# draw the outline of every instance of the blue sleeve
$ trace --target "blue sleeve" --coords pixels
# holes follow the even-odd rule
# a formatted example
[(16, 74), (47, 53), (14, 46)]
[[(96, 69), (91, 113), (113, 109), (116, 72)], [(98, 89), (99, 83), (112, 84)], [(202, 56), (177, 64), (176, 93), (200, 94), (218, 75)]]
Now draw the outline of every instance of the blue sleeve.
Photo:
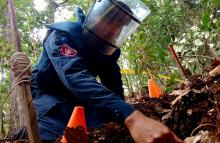
[(47, 40), (44, 44), (44, 47), (51, 62), (54, 68), (60, 79), (67, 88), (76, 96), (83, 102), (87, 105), (101, 109), (105, 110), (112, 114), (112, 117), (116, 119), (117, 122), (123, 123), (126, 117), (130, 115), (134, 110), (134, 108), (121, 99), (117, 94), (111, 91), (101, 84), (97, 82), (95, 77), (89, 72), (85, 62), (84, 58), (76, 54), (70, 56), (62, 55), (60, 51), (61, 51), (62, 45), (67, 44), (70, 48), (72, 43), (70, 39), (64, 35), (59, 34), (59, 32), (55, 31), (50, 34)]
[(121, 99), (125, 100), (124, 99), (124, 94), (123, 85), (121, 77), (120, 67), (118, 66), (117, 62), (114, 62), (110, 64), (105, 64), (104, 67), (100, 68), (103, 70), (99, 73), (99, 76), (101, 80), (102, 83), (109, 89), (119, 95), (120, 95)]

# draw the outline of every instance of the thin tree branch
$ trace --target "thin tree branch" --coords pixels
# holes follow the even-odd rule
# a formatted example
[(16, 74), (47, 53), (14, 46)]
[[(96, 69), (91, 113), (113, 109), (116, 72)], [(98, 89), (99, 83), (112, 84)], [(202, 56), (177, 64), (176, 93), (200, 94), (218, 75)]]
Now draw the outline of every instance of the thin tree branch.
[(59, 3), (58, 4), (58, 5), (62, 5), (68, 2), (68, 0), (64, 0), (63, 2)]
[(21, 46), (20, 36), (19, 33), (17, 24), (15, 12), (14, 5), (12, 0), (8, 0), (10, 15), (11, 13), (11, 25), (13, 34), (12, 34), (13, 36), (14, 46), (17, 52), (21, 52), (22, 51)]
[(179, 68), (183, 74), (186, 78), (189, 78), (189, 76), (186, 70), (182, 65), (177, 55), (176, 54), (174, 48), (173, 50), (173, 45), (169, 45), (168, 48), (171, 54)]

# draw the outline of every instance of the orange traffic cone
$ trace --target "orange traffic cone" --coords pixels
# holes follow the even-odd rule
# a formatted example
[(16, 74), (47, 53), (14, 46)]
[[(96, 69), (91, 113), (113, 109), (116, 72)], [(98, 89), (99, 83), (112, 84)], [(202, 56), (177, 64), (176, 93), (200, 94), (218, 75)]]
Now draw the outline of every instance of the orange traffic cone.
[(153, 79), (149, 79), (148, 82), (149, 96), (151, 98), (159, 98), (163, 93), (163, 92), (160, 88), (158, 84), (157, 86), (157, 84)]
[[(73, 111), (67, 126), (69, 128), (75, 128), (79, 126), (82, 126), (85, 130), (85, 132), (87, 132), (86, 123), (84, 112), (84, 107), (78, 106), (76, 106)], [(68, 142), (65, 137), (64, 134), (61, 140), (62, 143), (68, 143)]]

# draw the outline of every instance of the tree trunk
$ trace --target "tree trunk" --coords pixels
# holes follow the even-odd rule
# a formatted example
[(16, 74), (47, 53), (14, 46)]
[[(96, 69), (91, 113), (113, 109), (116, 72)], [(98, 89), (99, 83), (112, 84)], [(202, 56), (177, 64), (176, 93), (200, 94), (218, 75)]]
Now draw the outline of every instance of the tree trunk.
[[(4, 129), (3, 119), (3, 105), (0, 105), (0, 108), (1, 106), (2, 108), (1, 107), (0, 110), (0, 138), (3, 138), (5, 134)], [(3, 84), (4, 78), (3, 74), (4, 76), (4, 70), (2, 65), (3, 63), (2, 64), (2, 59), (0, 59), (0, 69), (1, 67), (0, 72), (1, 75), (0, 84)], [(2, 103), (2, 96), (0, 96), (0, 103)]]
[(3, 109), (4, 108), (0, 109), (0, 138), (4, 138), (5, 136), (4, 124), (3, 119), (4, 115), (3, 117)]
[(10, 96), (11, 97), (10, 104), (11, 105), (10, 108), (11, 108), (10, 111), (9, 129), (9, 134), (25, 126), (26, 126), (22, 110), (21, 109), (22, 106), (20, 97), (19, 97), (16, 92), (17, 88), (16, 90), (17, 86), (12, 92)]

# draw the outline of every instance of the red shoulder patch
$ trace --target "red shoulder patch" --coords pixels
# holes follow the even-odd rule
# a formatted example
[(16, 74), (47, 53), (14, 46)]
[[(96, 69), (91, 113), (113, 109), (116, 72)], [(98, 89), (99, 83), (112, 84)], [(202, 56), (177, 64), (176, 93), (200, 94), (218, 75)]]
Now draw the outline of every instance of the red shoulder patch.
[(64, 44), (60, 46), (60, 54), (64, 56), (69, 56), (74, 57), (78, 55), (78, 52), (74, 49), (69, 46), (70, 45)]

